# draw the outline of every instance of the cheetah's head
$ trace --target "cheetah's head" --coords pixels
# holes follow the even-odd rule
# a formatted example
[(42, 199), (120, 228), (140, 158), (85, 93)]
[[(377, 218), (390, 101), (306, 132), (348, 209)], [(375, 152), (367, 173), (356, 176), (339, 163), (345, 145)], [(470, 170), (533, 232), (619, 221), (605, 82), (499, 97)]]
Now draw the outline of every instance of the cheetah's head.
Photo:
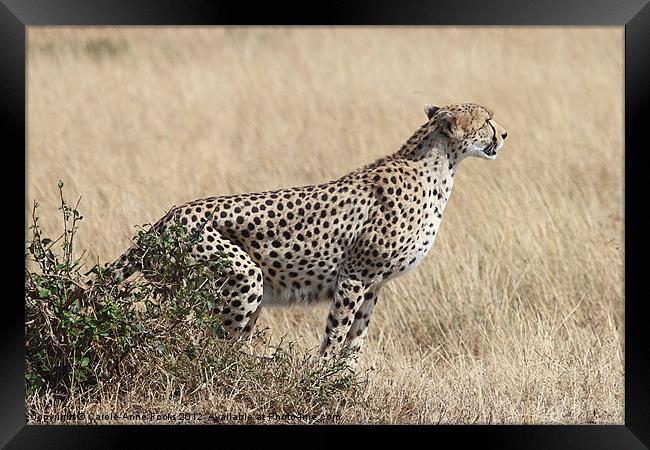
[(440, 132), (441, 138), (445, 140), (449, 151), (457, 158), (462, 159), (468, 156), (475, 156), (485, 159), (492, 160), (496, 158), (498, 150), (502, 147), (507, 135), (506, 130), (493, 120), (492, 113), (482, 106), (470, 103), (449, 105), (441, 108), (429, 104), (425, 105), (425, 111), (431, 125)]

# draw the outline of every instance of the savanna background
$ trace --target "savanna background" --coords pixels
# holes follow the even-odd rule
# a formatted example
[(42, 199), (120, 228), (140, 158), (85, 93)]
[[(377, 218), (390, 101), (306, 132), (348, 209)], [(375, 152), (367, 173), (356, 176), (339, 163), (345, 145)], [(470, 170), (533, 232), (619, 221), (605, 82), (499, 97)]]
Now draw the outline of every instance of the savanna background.
[[(364, 385), (333, 411), (342, 423), (624, 423), (623, 165), (623, 28), (481, 28), (477, 27), (303, 28), (48, 28), (28, 28), (28, 80), (27, 219), (35, 198), (40, 203), (41, 224), (46, 231), (59, 229), (57, 180), (64, 180), (68, 197), (83, 196), (79, 208), (83, 213), (76, 249), (87, 249), (89, 263), (111, 261), (129, 246), (136, 225), (153, 222), (172, 206), (201, 197), (267, 190), (330, 180), (396, 150), (425, 119), (423, 105), (472, 101), (489, 107), (510, 136), (495, 162), (473, 159), (462, 162), (435, 246), (417, 270), (385, 285), (371, 323), (360, 367)], [(39, 414), (67, 412), (274, 412), (264, 398), (264, 381), (253, 389), (235, 384), (227, 391), (208, 375), (191, 388), (171, 375), (153, 387), (145, 382), (107, 384), (99, 394), (62, 399), (45, 392), (27, 397), (28, 421)], [(315, 353), (324, 327), (327, 305), (315, 308), (265, 309), (259, 319), (272, 341), (304, 353)], [(300, 393), (293, 392), (291, 401), (300, 404)]]

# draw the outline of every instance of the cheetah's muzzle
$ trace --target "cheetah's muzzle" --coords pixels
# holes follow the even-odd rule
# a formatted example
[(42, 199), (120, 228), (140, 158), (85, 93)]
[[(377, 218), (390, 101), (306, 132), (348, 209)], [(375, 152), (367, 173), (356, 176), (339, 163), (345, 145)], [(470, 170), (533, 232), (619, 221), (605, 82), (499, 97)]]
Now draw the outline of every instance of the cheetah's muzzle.
[(496, 155), (497, 142), (495, 141), (487, 146), (483, 151), (484, 154), (490, 157), (495, 157)]

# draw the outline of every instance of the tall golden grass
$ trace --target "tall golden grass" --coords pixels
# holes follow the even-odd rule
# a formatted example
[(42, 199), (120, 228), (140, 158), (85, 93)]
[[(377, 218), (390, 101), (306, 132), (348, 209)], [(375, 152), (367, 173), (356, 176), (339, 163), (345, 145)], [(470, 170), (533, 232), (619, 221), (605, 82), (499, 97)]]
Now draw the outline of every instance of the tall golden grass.
[[(315, 183), (332, 179), (396, 150), (425, 119), (423, 105), (471, 101), (489, 107), (510, 136), (496, 161), (470, 160), (462, 162), (436, 244), (417, 270), (385, 286), (374, 314), (360, 368), (369, 375), (364, 407), (351, 406), (342, 412), (343, 422), (458, 423), (622, 423), (624, 407), (623, 276), (623, 28), (486, 28), (466, 27), (364, 28), (46, 28), (28, 28), (28, 108), (27, 199), (39, 199), (44, 229), (56, 230), (57, 179), (65, 180), (69, 197), (83, 195), (80, 207), (85, 217), (78, 235), (78, 249), (88, 248), (90, 261), (110, 261), (128, 247), (135, 225), (156, 221), (169, 207), (197, 198)], [(323, 331), (326, 306), (264, 310), (259, 323), (305, 349), (316, 349)], [(145, 401), (158, 407), (209, 408), (210, 394), (180, 397), (154, 393)], [(127, 411), (135, 400), (126, 395), (82, 407), (106, 411), (118, 406)], [(42, 409), (54, 403), (38, 398)]]

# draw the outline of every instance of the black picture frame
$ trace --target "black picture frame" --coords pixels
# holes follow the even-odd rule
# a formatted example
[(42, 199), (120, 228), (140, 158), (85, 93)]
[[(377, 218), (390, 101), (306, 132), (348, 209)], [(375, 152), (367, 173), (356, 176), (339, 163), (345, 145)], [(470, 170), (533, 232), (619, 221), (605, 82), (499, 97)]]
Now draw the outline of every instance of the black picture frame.
[[(3, 147), (5, 156), (26, 152), (26, 27), (38, 25), (221, 25), (233, 24), (326, 25), (603, 25), (625, 27), (625, 384), (625, 425), (509, 426), (469, 426), (373, 427), (372, 433), (387, 432), (404, 433), (405, 443), (422, 442), (436, 444), (442, 438), (452, 439), (456, 446), (478, 439), (482, 445), (506, 448), (634, 449), (650, 446), (649, 393), (650, 368), (648, 356), (642, 284), (648, 247), (649, 222), (643, 207), (644, 187), (641, 183), (648, 137), (641, 139), (649, 118), (648, 83), (650, 71), (650, 7), (645, 0), (544, 1), (520, 0), (437, 2), (422, 0), (382, 2), (365, 0), (291, 4), (212, 1), (126, 0), (0, 0), (0, 105), (2, 130), (10, 142)], [(278, 426), (249, 426), (244, 433), (235, 426), (220, 427), (208, 426), (26, 426), (24, 382), (24, 304), (20, 292), (10, 296), (7, 289), (2, 304), (0, 391), (0, 444), (9, 448), (131, 448), (137, 438), (162, 444), (187, 443), (186, 433), (198, 434), (217, 445), (230, 440), (247, 441), (253, 434), (295, 432), (296, 427)], [(21, 274), (7, 267), (7, 286), (17, 285)], [(367, 426), (339, 426), (336, 432), (358, 434)], [(327, 436), (334, 431), (328, 427), (313, 427), (309, 430)], [(25, 177), (24, 153), (21, 168), (8, 172)], [(24, 252), (24, 244), (15, 238), (15, 253)], [(23, 204), (6, 211), (24, 211), (24, 196)]]

